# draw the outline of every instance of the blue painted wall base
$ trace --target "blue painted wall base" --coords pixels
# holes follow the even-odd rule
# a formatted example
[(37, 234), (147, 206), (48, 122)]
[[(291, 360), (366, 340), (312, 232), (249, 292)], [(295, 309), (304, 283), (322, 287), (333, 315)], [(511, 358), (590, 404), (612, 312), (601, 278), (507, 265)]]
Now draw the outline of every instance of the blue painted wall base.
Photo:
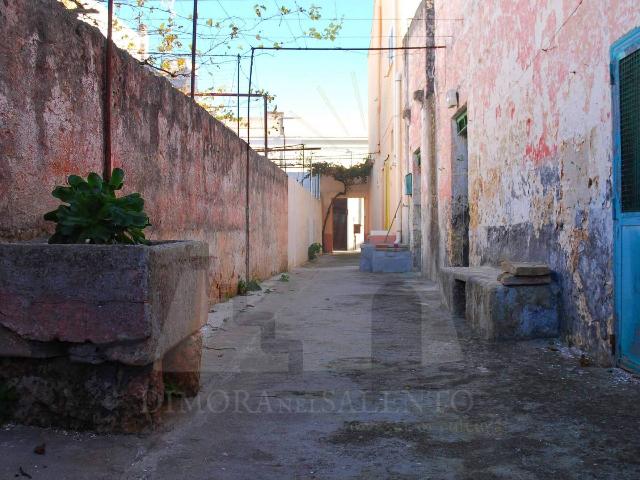
[(360, 267), (360, 271), (364, 272), (381, 273), (404, 273), (412, 271), (412, 259), (411, 252), (406, 249), (399, 249), (377, 250), (375, 245), (363, 244), (361, 248)]

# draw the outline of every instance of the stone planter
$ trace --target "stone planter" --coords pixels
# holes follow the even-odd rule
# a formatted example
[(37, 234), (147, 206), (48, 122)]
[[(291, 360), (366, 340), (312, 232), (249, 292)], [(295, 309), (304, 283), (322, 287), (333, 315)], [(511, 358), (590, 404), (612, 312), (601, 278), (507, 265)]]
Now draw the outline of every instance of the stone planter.
[(198, 391), (201, 345), (200, 329), (206, 322), (208, 311), (208, 246), (204, 242), (162, 242), (151, 246), (52, 245), (31, 243), (0, 244), (0, 383), (5, 392), (9, 391), (11, 415), (15, 420), (26, 423), (106, 431), (138, 431), (155, 425), (159, 421), (166, 380), (173, 388), (194, 396)]

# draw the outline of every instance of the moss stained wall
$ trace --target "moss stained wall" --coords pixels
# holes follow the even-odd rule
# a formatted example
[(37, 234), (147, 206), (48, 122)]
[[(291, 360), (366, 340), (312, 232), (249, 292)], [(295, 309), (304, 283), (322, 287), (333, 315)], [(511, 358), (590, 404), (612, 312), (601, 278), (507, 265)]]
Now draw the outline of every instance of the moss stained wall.
[(557, 273), (563, 292), (563, 331), (572, 342), (590, 352), (601, 364), (612, 362), (611, 337), (615, 330), (613, 310), (612, 137), (611, 89), (609, 79), (609, 50), (612, 43), (640, 24), (637, 0), (598, 1), (512, 0), (435, 0), (435, 23), (437, 43), (448, 48), (436, 51), (435, 90), (436, 148), (438, 213), (441, 234), (436, 247), (445, 265), (455, 254), (451, 233), (452, 160), (452, 118), (456, 110), (446, 107), (446, 91), (458, 90), (461, 104), (468, 107), (470, 231), (471, 265), (495, 264), (504, 259), (546, 261)]
[[(42, 220), (42, 215), (58, 203), (49, 195), (55, 185), (64, 183), (67, 175), (102, 171), (103, 147), (103, 79), (105, 40), (98, 30), (78, 21), (54, 0), (0, 1), (0, 137), (0, 241), (28, 240), (47, 236), (53, 227)], [(150, 234), (152, 239), (191, 239), (208, 241), (210, 248), (211, 299), (215, 301), (235, 292), (238, 278), (245, 276), (245, 191), (247, 147), (235, 134), (163, 79), (141, 66), (127, 53), (116, 50), (114, 61), (113, 104), (113, 156), (115, 165), (126, 170), (126, 191), (139, 191), (144, 196), (152, 223)], [(287, 269), (287, 177), (280, 169), (254, 152), (249, 151), (251, 240), (251, 277), (263, 278)]]

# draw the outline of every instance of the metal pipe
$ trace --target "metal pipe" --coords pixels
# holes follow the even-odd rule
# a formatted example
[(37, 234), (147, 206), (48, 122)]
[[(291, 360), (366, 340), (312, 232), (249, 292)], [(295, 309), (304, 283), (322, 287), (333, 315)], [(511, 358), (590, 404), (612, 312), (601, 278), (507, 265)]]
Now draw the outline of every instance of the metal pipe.
[(196, 69), (196, 54), (197, 32), (198, 6), (198, 0), (193, 0), (193, 8), (192, 41), (192, 48), (191, 55), (192, 59), (191, 66), (191, 98), (193, 99), (195, 95)]
[(239, 137), (240, 135), (240, 74), (241, 62), (241, 58), (240, 54), (238, 54), (237, 59), (237, 87), (236, 89), (238, 93), (237, 98), (237, 133)]
[[(250, 108), (251, 100), (249, 99), (247, 109), (247, 138), (246, 161), (246, 170), (245, 197), (246, 203), (245, 212), (246, 246), (245, 244), (246, 252), (245, 266), (246, 270), (246, 281), (250, 282), (250, 198), (250, 126)], [(251, 57), (247, 96), (251, 97), (252, 79), (254, 56), (255, 49), (252, 46), (251, 53)]]
[(309, 170), (310, 186), (310, 190), (313, 196), (315, 196), (314, 192), (313, 165), (312, 166), (313, 155), (311, 155), (309, 161)]
[[(270, 152), (292, 152), (305, 150), (306, 151), (317, 151), (322, 150), (322, 147), (306, 147), (302, 146), (298, 148), (294, 146), (290, 146), (285, 148), (283, 147), (269, 147), (268, 150)], [(264, 152), (264, 148), (255, 148), (254, 150), (257, 152)]]
[(268, 145), (268, 96), (264, 94), (264, 150), (264, 155), (267, 160), (269, 156), (268, 153), (269, 152)]
[(448, 47), (441, 45), (436, 45), (432, 46), (422, 46), (400, 47), (343, 47), (276, 47), (253, 47), (254, 49), (276, 51), (280, 50), (283, 51), (384, 51), (407, 50), (426, 50), (445, 49)]
[(265, 96), (262, 94), (233, 93), (215, 92), (201, 92), (194, 95), (197, 96), (202, 96), (223, 97), (236, 96), (245, 98), (250, 97), (254, 98), (261, 97)]
[(108, 181), (110, 179), (113, 168), (112, 159), (112, 132), (111, 128), (112, 112), (112, 64), (113, 44), (112, 40), (113, 28), (113, 0), (108, 0), (107, 40), (106, 49), (104, 86), (105, 90), (104, 101), (103, 137), (104, 151), (103, 178)]
[(301, 185), (304, 185), (304, 177), (305, 159), (305, 146), (303, 143), (302, 150), (302, 170), (303, 174), (301, 178)]

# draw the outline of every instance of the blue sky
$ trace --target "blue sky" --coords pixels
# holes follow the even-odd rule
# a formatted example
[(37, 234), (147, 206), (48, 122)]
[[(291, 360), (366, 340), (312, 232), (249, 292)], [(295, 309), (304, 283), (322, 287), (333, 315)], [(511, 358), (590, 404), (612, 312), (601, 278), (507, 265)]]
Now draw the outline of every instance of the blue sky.
[[(367, 52), (301, 52), (280, 51), (259, 53), (254, 62), (253, 87), (265, 89), (276, 96), (275, 105), (288, 116), (300, 116), (323, 136), (366, 136), (367, 82)], [(219, 32), (205, 25), (210, 18), (213, 22), (231, 17), (226, 23), (241, 26), (241, 32), (256, 21), (255, 4), (264, 5), (263, 18), (275, 14), (282, 5), (294, 10), (298, 6), (307, 8), (314, 5), (320, 8), (322, 19), (314, 22), (303, 16), (291, 15), (262, 22), (259, 27), (233, 41), (229, 48), (221, 46), (207, 52), (214, 54), (242, 54), (241, 91), (246, 91), (248, 84), (250, 44), (271, 46), (275, 40), (286, 46), (319, 46), (368, 47), (373, 9), (373, 0), (199, 0), (199, 32), (205, 35)], [(218, 65), (200, 65), (198, 89), (202, 90), (210, 88), (236, 91), (236, 65), (233, 58), (209, 58)], [(187, 52), (190, 44), (190, 25), (187, 18), (192, 12), (192, 0), (147, 0), (146, 5), (175, 12), (175, 21), (182, 26), (179, 36), (183, 43), (182, 52)], [(304, 38), (296, 40), (291, 39), (312, 27), (322, 30), (330, 22), (344, 18), (343, 27), (335, 42)], [(150, 28), (156, 28), (168, 15), (160, 10), (152, 11), (146, 8), (144, 22)], [(209, 50), (212, 40), (199, 40), (198, 50)], [(117, 14), (126, 21), (129, 15), (123, 6)], [(150, 42), (151, 51), (155, 50), (158, 42), (152, 38)], [(222, 32), (227, 32), (228, 25), (223, 25)], [(127, 22), (133, 27), (136, 22)]]

